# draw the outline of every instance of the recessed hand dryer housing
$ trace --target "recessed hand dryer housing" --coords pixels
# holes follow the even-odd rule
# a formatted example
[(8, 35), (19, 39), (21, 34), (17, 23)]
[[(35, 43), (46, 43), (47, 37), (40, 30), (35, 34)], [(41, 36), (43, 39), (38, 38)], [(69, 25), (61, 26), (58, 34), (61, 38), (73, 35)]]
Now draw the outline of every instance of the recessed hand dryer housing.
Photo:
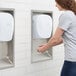
[(9, 13), (4, 12), (0, 12), (0, 41), (8, 41), (12, 40), (12, 38), (14, 30), (14, 21), (13, 16)]
[(36, 14), (34, 15), (33, 16), (33, 38), (49, 38), (51, 36), (52, 28), (52, 19), (50, 15), (44, 14)]

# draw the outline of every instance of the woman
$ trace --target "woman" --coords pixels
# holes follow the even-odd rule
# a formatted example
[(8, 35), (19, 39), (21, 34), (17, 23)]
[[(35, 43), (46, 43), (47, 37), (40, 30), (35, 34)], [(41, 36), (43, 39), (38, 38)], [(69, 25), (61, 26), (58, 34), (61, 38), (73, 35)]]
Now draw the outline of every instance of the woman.
[(64, 14), (63, 12), (59, 19), (59, 24), (53, 37), (50, 39), (49, 40), (46, 44), (44, 44), (39, 47), (38, 47), (37, 51), (38, 49), (38, 52), (42, 52), (42, 53), (46, 51), (48, 49), (56, 45), (58, 45), (64, 42), (65, 54), (65, 58), (63, 67), (61, 72), (61, 76), (76, 76), (76, 5), (75, 0), (56, 0), (56, 5), (60, 11), (64, 11)]

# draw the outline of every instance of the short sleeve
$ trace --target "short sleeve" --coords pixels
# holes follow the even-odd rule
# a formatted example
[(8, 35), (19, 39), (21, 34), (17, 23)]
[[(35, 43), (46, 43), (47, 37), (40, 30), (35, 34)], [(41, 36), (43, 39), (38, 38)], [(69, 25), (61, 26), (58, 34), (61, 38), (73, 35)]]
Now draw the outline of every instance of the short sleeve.
[(64, 29), (62, 30), (67, 31), (69, 29), (72, 22), (72, 20), (70, 16), (71, 15), (64, 13), (66, 14), (62, 14), (59, 18), (59, 28)]

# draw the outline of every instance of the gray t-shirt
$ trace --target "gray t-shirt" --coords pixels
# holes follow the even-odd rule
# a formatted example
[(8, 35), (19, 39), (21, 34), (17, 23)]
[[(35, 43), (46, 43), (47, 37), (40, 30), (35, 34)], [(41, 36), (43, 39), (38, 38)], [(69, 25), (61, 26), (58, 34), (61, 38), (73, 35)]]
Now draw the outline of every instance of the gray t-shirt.
[(66, 11), (63, 13), (62, 14), (59, 18), (59, 28), (63, 29), (64, 31), (64, 33), (62, 37), (63, 37), (64, 44), (65, 54), (65, 60), (72, 61), (76, 62), (76, 16), (72, 11), (68, 10), (69, 11)]

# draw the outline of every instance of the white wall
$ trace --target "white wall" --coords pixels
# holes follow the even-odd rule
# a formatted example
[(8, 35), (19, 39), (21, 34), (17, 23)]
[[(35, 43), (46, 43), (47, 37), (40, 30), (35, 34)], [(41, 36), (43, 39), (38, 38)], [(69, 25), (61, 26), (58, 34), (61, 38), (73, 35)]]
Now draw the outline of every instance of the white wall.
[(14, 59), (15, 57), (15, 67), (7, 69), (1, 70), (0, 71), (0, 76), (59, 76), (59, 75), (61, 68), (61, 67), (63, 63), (64, 53), (63, 44), (58, 46), (55, 46), (53, 49), (53, 60), (49, 60), (44, 62), (34, 63), (32, 65), (31, 60), (31, 10), (42, 10), (53, 11), (53, 21), (54, 19), (53, 23), (54, 31), (55, 33), (55, 30), (58, 24), (58, 20), (59, 12), (57, 12), (57, 10), (54, 5), (54, 1), (52, 0), (1, 0), (0, 3), (0, 8), (14, 8), (15, 10), (15, 46), (14, 50), (15, 55)]

